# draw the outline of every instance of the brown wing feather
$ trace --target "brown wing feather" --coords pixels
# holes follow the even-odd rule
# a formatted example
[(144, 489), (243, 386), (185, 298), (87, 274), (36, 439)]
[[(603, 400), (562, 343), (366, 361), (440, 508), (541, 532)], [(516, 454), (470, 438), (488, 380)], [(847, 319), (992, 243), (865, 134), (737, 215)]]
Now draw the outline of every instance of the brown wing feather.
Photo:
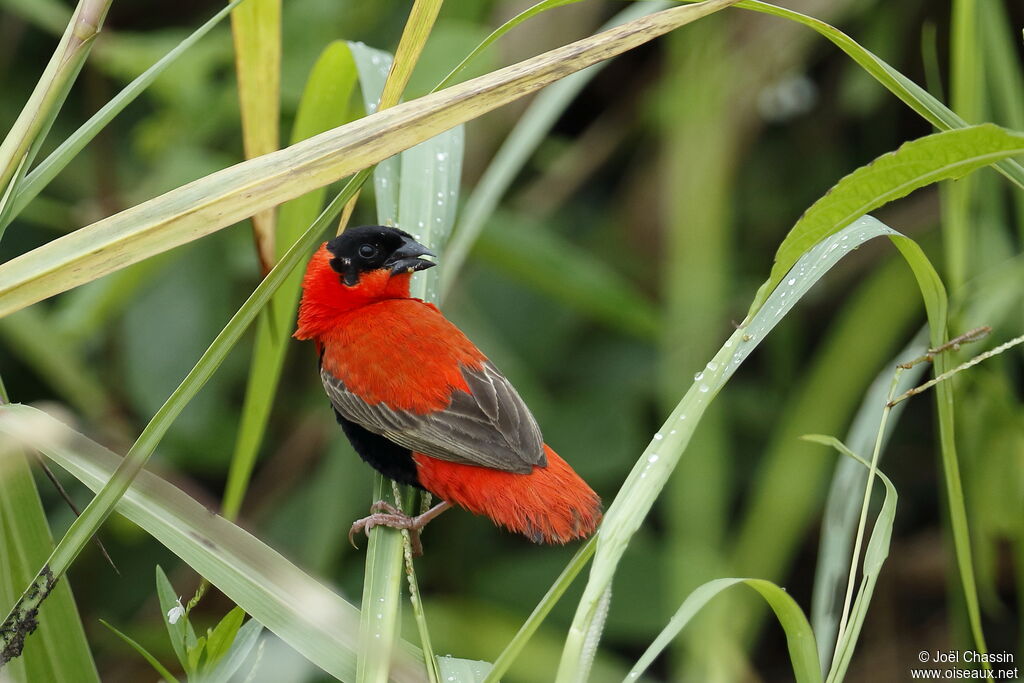
[(371, 405), (349, 390), (342, 381), (323, 368), (321, 374), (322, 382), (335, 409), (344, 417), (402, 446), (438, 459), (520, 473), (529, 473), (535, 465), (546, 466), (542, 436), (536, 421), (512, 385), (488, 360), (478, 369), (461, 368), (471, 393), (455, 390), (446, 409), (425, 415), (390, 408), (382, 403)]

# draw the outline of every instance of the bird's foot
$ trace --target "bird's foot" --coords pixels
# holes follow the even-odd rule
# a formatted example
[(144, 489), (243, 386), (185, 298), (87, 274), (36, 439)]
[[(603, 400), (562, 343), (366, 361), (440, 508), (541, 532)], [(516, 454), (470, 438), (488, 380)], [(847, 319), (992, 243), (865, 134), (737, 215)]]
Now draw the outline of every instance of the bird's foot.
[(396, 529), (404, 529), (410, 531), (410, 543), (413, 556), (418, 557), (424, 553), (420, 539), (420, 532), (425, 525), (442, 512), (450, 507), (449, 503), (443, 501), (420, 515), (411, 516), (385, 501), (381, 500), (372, 504), (370, 510), (372, 514), (353, 523), (349, 532), (349, 540), (353, 547), (359, 548), (355, 542), (355, 535), (359, 533), (369, 534), (372, 529), (377, 526), (385, 526)]

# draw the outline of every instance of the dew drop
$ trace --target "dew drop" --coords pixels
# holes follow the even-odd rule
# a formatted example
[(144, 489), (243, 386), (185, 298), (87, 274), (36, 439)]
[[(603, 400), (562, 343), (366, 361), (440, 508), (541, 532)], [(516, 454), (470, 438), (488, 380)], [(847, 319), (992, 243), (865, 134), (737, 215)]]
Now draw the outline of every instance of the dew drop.
[(447, 157), (447, 153), (443, 152), (438, 152), (436, 155), (436, 159), (439, 161), (444, 161)]
[(709, 361), (706, 366), (707, 369), (713, 372), (713, 371), (717, 370), (718, 366), (718, 364), (717, 363), (713, 361)]
[(694, 381), (700, 381), (703, 377), (704, 373), (702, 372), (697, 372), (694, 377)]
[(673, 429), (671, 430), (670, 430), (669, 434), (672, 435), (677, 433), (677, 430)]
[(658, 454), (651, 454), (647, 459), (649, 463), (656, 463), (659, 458)]
[(653, 440), (659, 440), (663, 439), (663, 435), (660, 433), (656, 433), (653, 438), (655, 439)]
[(705, 384), (701, 384), (698, 390), (702, 393), (707, 393), (709, 390), (709, 386)]
[(788, 285), (791, 286), (795, 285), (796, 281), (796, 278), (790, 278), (788, 281)]

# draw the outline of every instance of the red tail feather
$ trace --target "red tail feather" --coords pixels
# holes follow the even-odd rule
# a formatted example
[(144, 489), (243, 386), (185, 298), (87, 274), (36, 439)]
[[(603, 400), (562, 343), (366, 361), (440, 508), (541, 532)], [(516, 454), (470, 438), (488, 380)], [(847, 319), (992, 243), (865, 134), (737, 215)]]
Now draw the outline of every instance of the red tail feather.
[(532, 473), (520, 474), (440, 460), (420, 453), (413, 453), (420, 483), (429, 491), (444, 500), (462, 507), (476, 514), (484, 515), (512, 531), (523, 534), (538, 543), (563, 543), (592, 534), (602, 518), (600, 499), (563, 459), (545, 444), (547, 467), (535, 467)]

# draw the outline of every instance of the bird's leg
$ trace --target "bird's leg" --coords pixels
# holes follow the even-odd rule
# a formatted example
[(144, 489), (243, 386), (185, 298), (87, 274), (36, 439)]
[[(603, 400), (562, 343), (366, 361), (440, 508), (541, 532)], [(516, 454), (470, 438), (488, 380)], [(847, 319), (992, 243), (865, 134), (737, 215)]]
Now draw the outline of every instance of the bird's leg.
[(349, 533), (349, 539), (353, 546), (357, 547), (354, 538), (357, 533), (369, 533), (375, 526), (386, 526), (392, 528), (409, 530), (413, 556), (422, 556), (422, 546), (419, 536), (420, 530), (430, 521), (452, 506), (450, 503), (443, 501), (418, 516), (409, 516), (394, 506), (384, 501), (377, 501), (371, 507), (372, 514), (353, 523)]

